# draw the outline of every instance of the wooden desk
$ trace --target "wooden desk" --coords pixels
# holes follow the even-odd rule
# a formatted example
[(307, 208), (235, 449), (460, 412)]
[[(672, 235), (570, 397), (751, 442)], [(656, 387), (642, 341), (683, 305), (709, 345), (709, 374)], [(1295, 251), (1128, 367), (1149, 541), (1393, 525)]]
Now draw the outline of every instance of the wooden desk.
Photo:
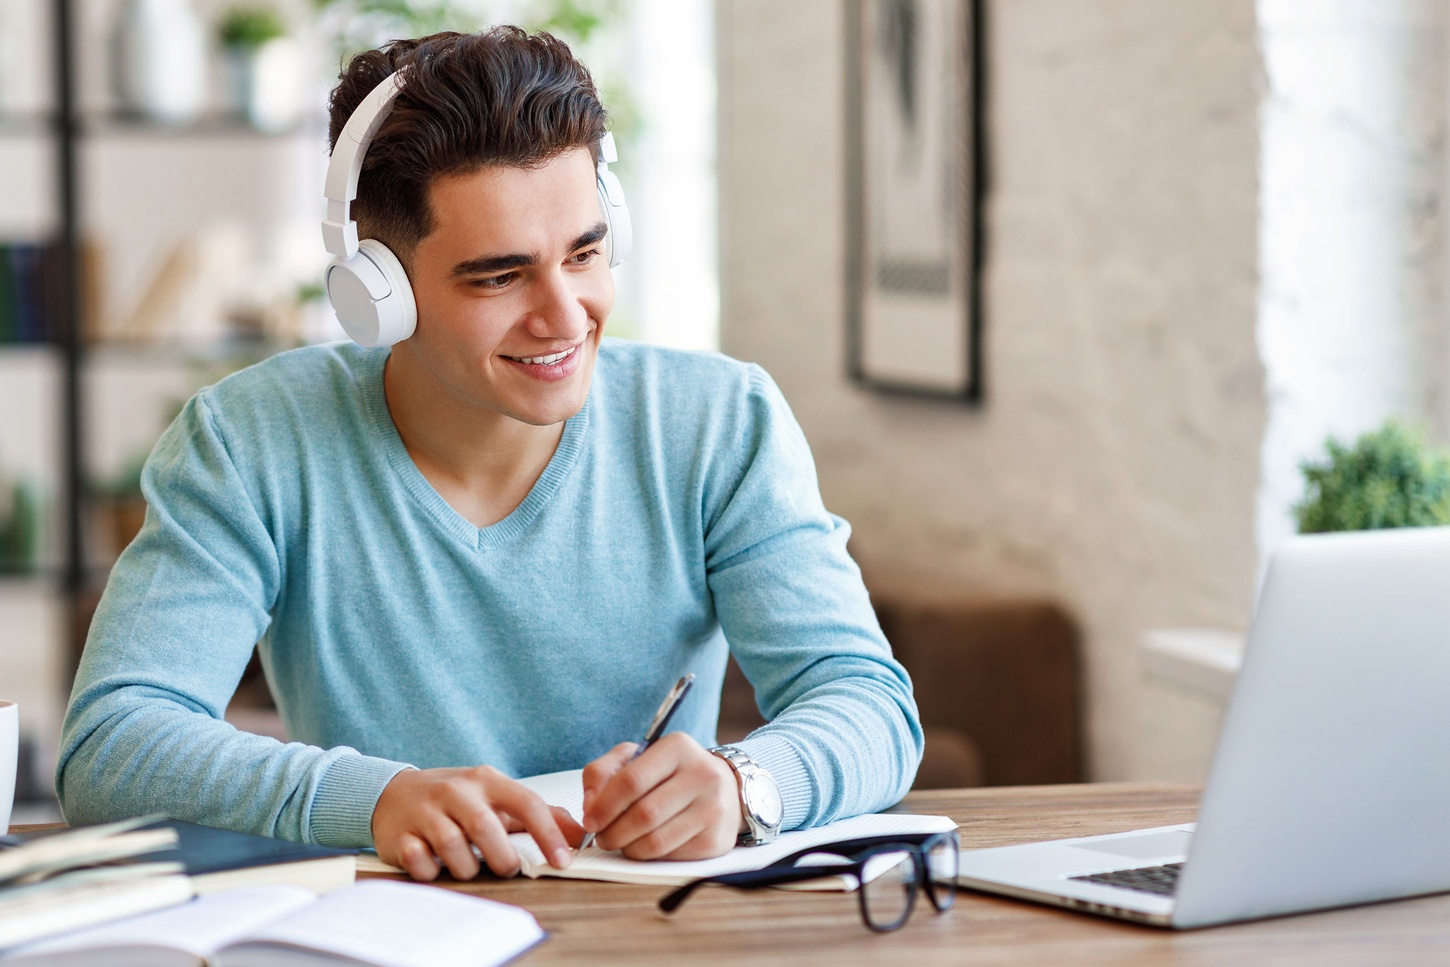
[[(905, 928), (879, 936), (861, 926), (855, 898), (849, 895), (709, 890), (694, 896), (674, 917), (665, 918), (655, 905), (665, 888), (551, 879), (450, 883), (453, 888), (523, 906), (533, 912), (552, 938), (523, 959), (520, 965), (701, 965), (751, 963), (779, 965), (1018, 965), (1101, 964), (1124, 965), (1373, 965), (1450, 963), (1450, 894), (1182, 933), (1143, 927), (981, 894), (961, 893), (954, 909), (939, 916), (923, 898)], [(951, 815), (961, 824), (964, 845), (973, 848), (1193, 821), (1198, 797), (1197, 786), (1135, 783), (1002, 788), (912, 793), (900, 810)]]

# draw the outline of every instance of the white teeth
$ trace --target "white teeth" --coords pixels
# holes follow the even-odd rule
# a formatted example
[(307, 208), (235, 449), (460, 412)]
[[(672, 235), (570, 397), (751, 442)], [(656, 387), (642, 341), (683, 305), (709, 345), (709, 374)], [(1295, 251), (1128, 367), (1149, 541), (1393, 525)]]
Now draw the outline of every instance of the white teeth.
[(525, 364), (538, 365), (550, 365), (559, 361), (570, 355), (575, 350), (571, 349), (566, 351), (546, 356), (530, 357), (514, 357)]

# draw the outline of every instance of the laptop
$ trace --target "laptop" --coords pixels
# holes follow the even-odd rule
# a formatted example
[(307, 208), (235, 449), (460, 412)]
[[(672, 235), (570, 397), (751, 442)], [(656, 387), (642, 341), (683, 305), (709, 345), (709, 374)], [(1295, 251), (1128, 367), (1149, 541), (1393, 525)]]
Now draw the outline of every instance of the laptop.
[(1285, 541), (1270, 562), (1195, 824), (962, 852), (958, 883), (966, 887), (1164, 927), (1191, 928), (1450, 891), (1450, 527), (1302, 536)]

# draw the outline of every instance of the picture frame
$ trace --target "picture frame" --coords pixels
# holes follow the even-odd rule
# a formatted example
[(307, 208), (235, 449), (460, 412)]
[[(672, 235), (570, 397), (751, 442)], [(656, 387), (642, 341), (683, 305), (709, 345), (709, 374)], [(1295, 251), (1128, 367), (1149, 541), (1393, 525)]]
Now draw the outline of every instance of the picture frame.
[(983, 399), (980, 284), (983, 245), (982, 202), (985, 183), (982, 104), (982, 5), (980, 0), (849, 0), (846, 26), (847, 230), (846, 286), (848, 371), (852, 380), (871, 389), (981, 403)]

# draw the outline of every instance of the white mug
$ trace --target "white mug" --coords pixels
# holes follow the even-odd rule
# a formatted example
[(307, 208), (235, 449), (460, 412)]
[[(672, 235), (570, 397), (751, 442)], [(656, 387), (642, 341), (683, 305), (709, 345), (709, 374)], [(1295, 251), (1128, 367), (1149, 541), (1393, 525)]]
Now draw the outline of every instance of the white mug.
[(0, 701), (0, 833), (7, 832), (12, 811), (18, 762), (19, 722), (18, 706), (12, 701)]

